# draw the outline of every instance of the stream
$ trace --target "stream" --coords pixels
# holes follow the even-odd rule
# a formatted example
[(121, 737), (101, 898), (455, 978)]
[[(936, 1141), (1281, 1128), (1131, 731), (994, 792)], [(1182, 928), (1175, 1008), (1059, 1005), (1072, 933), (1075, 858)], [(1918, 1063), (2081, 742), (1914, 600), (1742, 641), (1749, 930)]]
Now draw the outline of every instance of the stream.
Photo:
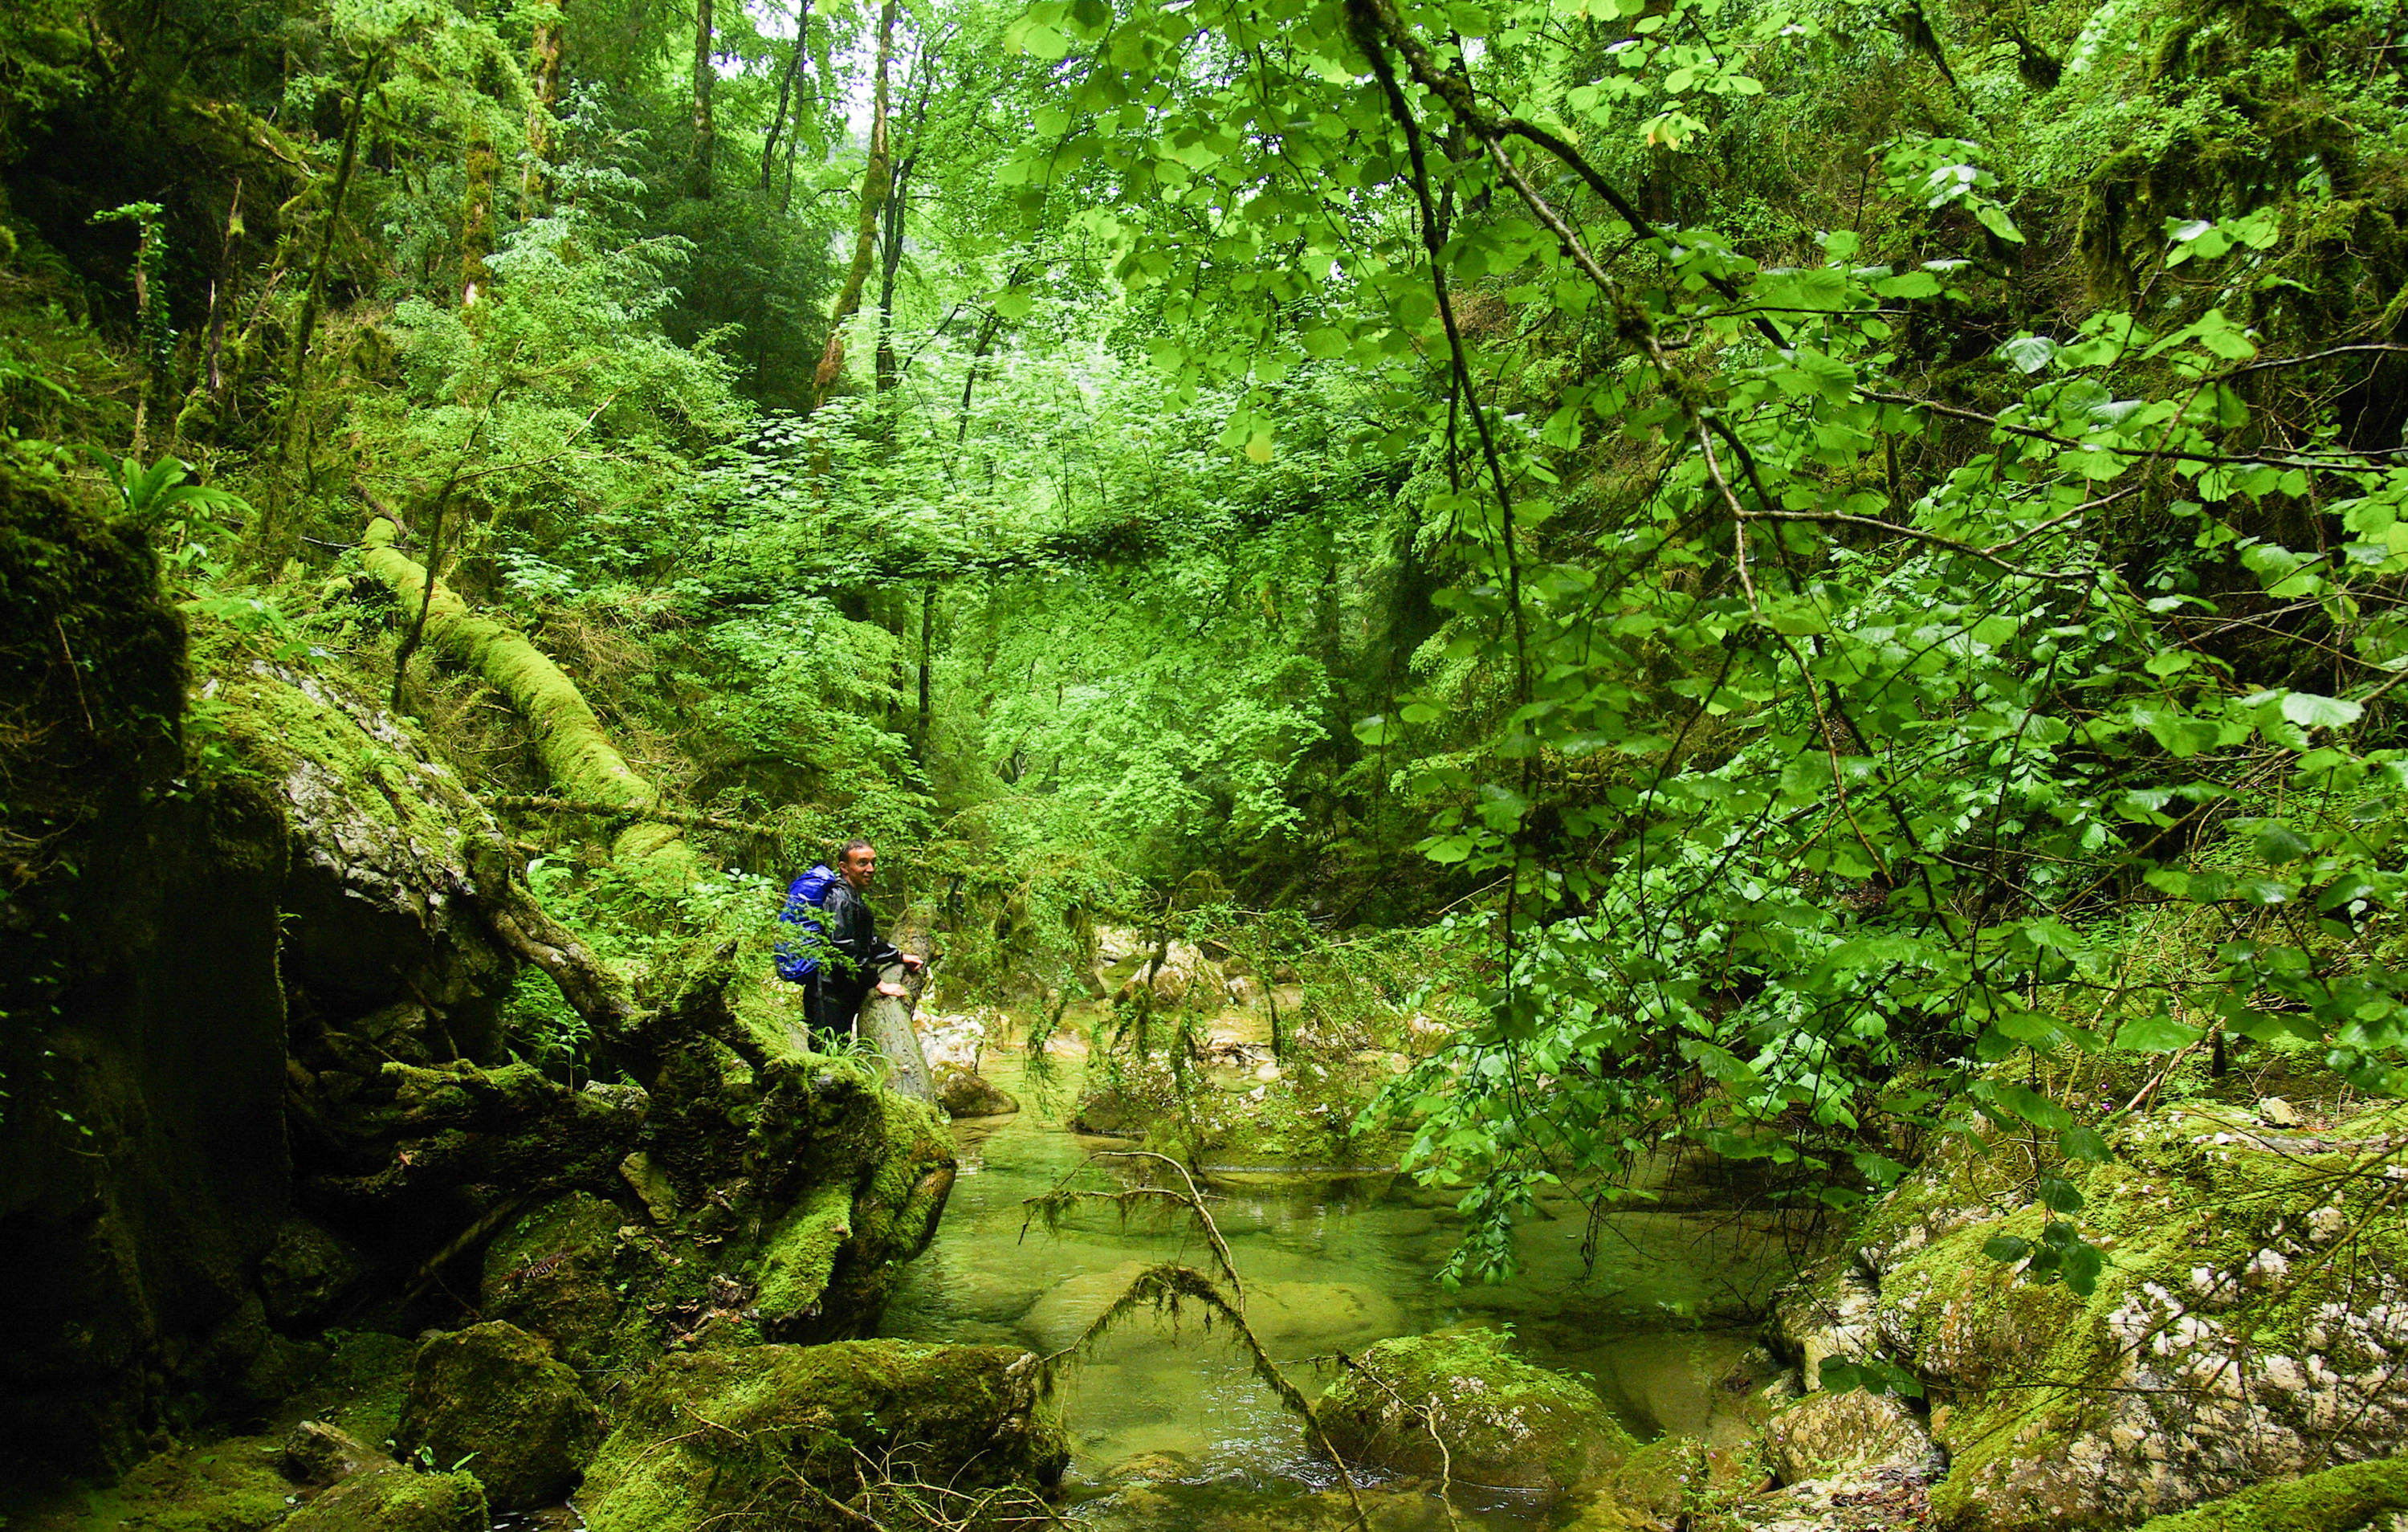
[[(1608, 1220), (1593, 1267), (1583, 1269), (1584, 1210), (1568, 1198), (1518, 1234), (1523, 1273), (1510, 1283), (1446, 1292), (1434, 1281), (1462, 1226), (1449, 1197), (1389, 1174), (1350, 1178), (1250, 1175), (1214, 1178), (1212, 1213), (1247, 1286), (1248, 1318), (1268, 1350), (1310, 1397), (1335, 1375), (1310, 1359), (1462, 1324), (1511, 1329), (1525, 1358), (1585, 1381), (1641, 1441), (1671, 1432), (1727, 1443), (1745, 1434), (1736, 1408), (1769, 1369), (1743, 1318), (1793, 1270), (1772, 1217), (1737, 1210), (1734, 1195), (1658, 1174), (1663, 1203)], [(1023, 1234), (1026, 1199), (1046, 1192), (1098, 1151), (1129, 1146), (1067, 1128), (1080, 1062), (1061, 1060), (1049, 1091), (1032, 1091), (1016, 1054), (988, 1053), (988, 1077), (1025, 1104), (1015, 1116), (956, 1123), (961, 1171), (933, 1246), (910, 1267), (881, 1330), (900, 1339), (1014, 1345), (1048, 1353), (1068, 1347), (1146, 1265), (1171, 1258), (1208, 1267), (1211, 1257), (1189, 1214), (1128, 1216), (1100, 1202)], [(1103, 1531), (1290, 1526), (1336, 1479), (1223, 1329), (1205, 1330), (1192, 1310), (1174, 1324), (1149, 1312), (1125, 1318), (1066, 1380), (1073, 1515)], [(1463, 1525), (1497, 1530), (1548, 1525), (1538, 1507), (1457, 1487), (1454, 1504)], [(1383, 1496), (1382, 1525), (1445, 1526), (1434, 1496)], [(1104, 1162), (1079, 1184), (1103, 1187), (1137, 1172)]]

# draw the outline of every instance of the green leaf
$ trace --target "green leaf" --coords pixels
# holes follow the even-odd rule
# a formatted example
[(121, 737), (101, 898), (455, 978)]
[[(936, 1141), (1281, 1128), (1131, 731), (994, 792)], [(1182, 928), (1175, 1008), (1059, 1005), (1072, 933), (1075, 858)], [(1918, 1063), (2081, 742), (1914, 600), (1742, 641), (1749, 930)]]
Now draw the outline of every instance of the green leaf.
[(2281, 703), (2281, 711), (2284, 718), (2303, 727), (2344, 727), (2357, 722), (2363, 713), (2363, 706), (2354, 701), (2293, 691), (2285, 694)]
[(2103, 1163), (2111, 1157), (2109, 1148), (2103, 1137), (2094, 1127), (2077, 1126), (2062, 1130), (2059, 1135), (2059, 1149), (2069, 1159), (2093, 1163)]
[(2162, 1012), (2133, 1018), (2119, 1028), (2113, 1045), (2122, 1051), (2148, 1053), (2171, 1052), (2193, 1044), (2205, 1035), (2201, 1029), (2182, 1024)]
[(1985, 1257), (2001, 1264), (2011, 1264), (2023, 1260), (2030, 1252), (2032, 1247), (2028, 1240), (2014, 1236), (1998, 1236), (1986, 1240), (1981, 1249)]

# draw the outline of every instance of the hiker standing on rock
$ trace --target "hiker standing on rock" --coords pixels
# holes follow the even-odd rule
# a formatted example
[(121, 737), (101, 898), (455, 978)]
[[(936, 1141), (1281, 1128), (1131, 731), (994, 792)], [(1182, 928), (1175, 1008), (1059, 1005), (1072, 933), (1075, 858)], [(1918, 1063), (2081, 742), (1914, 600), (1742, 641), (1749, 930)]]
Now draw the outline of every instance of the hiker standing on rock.
[(902, 985), (879, 981), (877, 976), (891, 963), (917, 970), (924, 961), (880, 938), (873, 913), (863, 897), (875, 877), (876, 850), (869, 841), (853, 838), (839, 851), (834, 869), (822, 861), (791, 883), (780, 918), (808, 934), (795, 944), (780, 943), (775, 952), (780, 977), (803, 986), (807, 1024), (814, 1034), (832, 1038), (853, 1035), (858, 1011), (874, 984), (881, 993), (900, 997)]

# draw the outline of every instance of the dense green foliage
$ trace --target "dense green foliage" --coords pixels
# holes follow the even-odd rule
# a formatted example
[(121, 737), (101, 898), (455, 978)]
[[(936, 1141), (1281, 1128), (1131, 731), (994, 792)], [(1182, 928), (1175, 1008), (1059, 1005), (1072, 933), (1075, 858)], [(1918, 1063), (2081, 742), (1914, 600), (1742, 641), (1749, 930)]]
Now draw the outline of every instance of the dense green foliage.
[[(560, 661), (646, 776), (692, 807), (781, 833), (698, 835), (736, 876), (663, 909), (613, 886), (596, 819), (530, 817), (559, 906), (665, 940), (767, 904), (773, 875), (841, 833), (881, 837), (902, 888), (953, 923), (965, 977), (999, 995), (1070, 987), (1097, 919), (1279, 936), (1263, 968), (1360, 924), (1432, 929), (1427, 978), (1479, 1017), (1372, 1106), (1478, 1216), (1456, 1275), (1505, 1269), (1507, 1223), (1557, 1181), (1603, 1196), (1661, 1141), (1776, 1162), (1797, 1189), (1846, 1203), (1976, 1110), (2076, 1160), (2104, 1153), (2099, 1124), (2174, 1061), (2251, 1049), (2300, 1057), (2351, 1091), (2397, 1094), (2408, 1025), (2400, 949), (2402, 617), (2408, 147), (2391, 4), (1877, 5), (1830, 0), (936, 4), (704, 7), (705, 32), (656, 7), (167, 0), (16, 11), (0, 26), (0, 430), (107, 451), (93, 494), (152, 531), (221, 664), (266, 654), (388, 680), (494, 792), (550, 787), (521, 727), (475, 677), (412, 659), (408, 617), (351, 576), (370, 507), (408, 523), (419, 559)], [(1995, 1255), (2085, 1285), (2098, 1269), (2067, 1180), (2039, 1174), (2046, 1237)], [(574, 1050), (571, 1029), (532, 1006), (543, 1048)]]

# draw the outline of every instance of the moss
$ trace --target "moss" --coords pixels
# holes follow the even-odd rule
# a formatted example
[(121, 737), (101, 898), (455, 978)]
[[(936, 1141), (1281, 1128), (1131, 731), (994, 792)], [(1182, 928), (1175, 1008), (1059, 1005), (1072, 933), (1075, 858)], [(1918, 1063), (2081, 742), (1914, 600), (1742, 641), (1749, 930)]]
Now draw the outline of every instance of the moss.
[(780, 1525), (845, 1525), (850, 1518), (825, 1510), (823, 1495), (841, 1499), (861, 1489), (864, 1463), (881, 1464), (890, 1475), (975, 1489), (1015, 1482), (1052, 1487), (1069, 1455), (1054, 1407), (1041, 1397), (1035, 1358), (1010, 1348), (940, 1346), (879, 1339), (806, 1347), (769, 1345), (669, 1357), (636, 1387), (591, 1470), (580, 1501), (595, 1532), (690, 1532), (744, 1511)]
[[(455, 594), (437, 581), (428, 601), (424, 568), (393, 547), (396, 530), (380, 517), (364, 534), (364, 565), (412, 615), (424, 607), (426, 642), (477, 673), (504, 694), (527, 721), (552, 782), (566, 797), (636, 810), (658, 805), (660, 793), (622, 757), (575, 682), (525, 637), (501, 623), (474, 615)], [(691, 880), (699, 865), (676, 826), (638, 822), (622, 830), (614, 842), (613, 860), (628, 869), (651, 872), (678, 884)]]
[(480, 1482), (466, 1472), (422, 1473), (397, 1467), (367, 1470), (348, 1478), (296, 1512), (283, 1525), (285, 1532), (485, 1532), (491, 1519)]
[(2334, 1468), (2296, 1480), (2264, 1484), (2186, 1512), (2158, 1517), (2145, 1524), (2140, 1532), (2353, 1532), (2385, 1512), (2408, 1511), (2408, 1459), (2395, 1458)]
[(774, 1224), (763, 1239), (755, 1304), (764, 1323), (773, 1329), (791, 1321), (816, 1313), (841, 1244), (852, 1236), (853, 1193), (848, 1186), (833, 1183), (818, 1188)]
[(112, 1488), (93, 1496), (88, 1525), (130, 1532), (261, 1532), (282, 1522), (290, 1512), (294, 1488), (276, 1468), (277, 1447), (270, 1438), (232, 1439), (161, 1453), (141, 1462)]
[(393, 1438), (407, 1396), (408, 1382), (417, 1347), (409, 1340), (382, 1332), (329, 1332), (333, 1353), (314, 1382), (309, 1397), (311, 1410), (319, 1417), (374, 1446)]
[(596, 1365), (612, 1352), (612, 1330), (621, 1313), (619, 1232), (625, 1221), (618, 1207), (585, 1192), (573, 1192), (534, 1208), (510, 1224), (485, 1252), (480, 1290), (485, 1316), (509, 1322), (558, 1344), (564, 1358), (578, 1366)]
[(1341, 1457), (1433, 1479), (1444, 1472), (1466, 1483), (1560, 1496), (1618, 1467), (1636, 1445), (1596, 1396), (1574, 1382), (1508, 1354), (1503, 1335), (1476, 1328), (1385, 1340), (1373, 1346), (1326, 1391), (1317, 1409), (1324, 1429)]
[(553, 1357), (543, 1341), (505, 1322), (490, 1322), (427, 1341), (419, 1353), (396, 1439), (405, 1453), (424, 1450), (438, 1466), (468, 1465), (496, 1511), (528, 1510), (552, 1501), (572, 1487), (605, 1431), (604, 1416), (583, 1392), (576, 1373)]

